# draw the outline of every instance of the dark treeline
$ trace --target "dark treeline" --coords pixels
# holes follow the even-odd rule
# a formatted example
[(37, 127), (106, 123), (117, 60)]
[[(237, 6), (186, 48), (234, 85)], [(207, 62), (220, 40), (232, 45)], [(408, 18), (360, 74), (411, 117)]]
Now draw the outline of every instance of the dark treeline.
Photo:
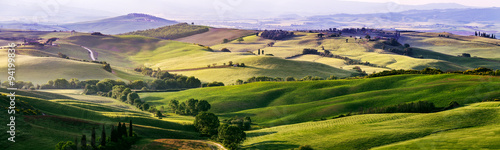
[(165, 39), (175, 39), (185, 37), (196, 34), (203, 33), (209, 31), (209, 27), (203, 26), (194, 25), (190, 25), (186, 23), (182, 23), (174, 25), (168, 26), (167, 26), (154, 29), (142, 30), (126, 33), (124, 34), (135, 35), (140, 35), (158, 38)]
[(264, 76), (254, 77), (249, 78), (245, 81), (239, 79), (236, 81), (236, 85), (239, 85), (249, 83), (257, 82), (270, 81), (276, 82), (295, 81), (308, 81), (327, 80), (334, 80), (339, 79), (339, 78), (333, 75), (327, 78), (326, 79), (321, 77), (315, 76), (316, 77), (310, 76), (306, 76), (300, 79), (295, 78), (290, 76), (285, 78), (277, 77), (273, 78), (273, 77)]
[(80, 140), (76, 139), (73, 141), (61, 141), (55, 145), (55, 150), (125, 150), (130, 149), (132, 145), (136, 143), (140, 139), (137, 135), (133, 130), (133, 125), (131, 119), (130, 121), (128, 130), (124, 123), (119, 122), (116, 128), (112, 124), (111, 129), (111, 134), (107, 137), (106, 132), (105, 125), (102, 126), (101, 132), (101, 136), (98, 138), (96, 138), (96, 128), (93, 126), (90, 138), (88, 140), (85, 134), (81, 136)]
[(293, 37), (295, 33), (281, 30), (264, 30), (260, 35), (262, 38), (276, 40), (281, 40), (289, 37)]
[(188, 101), (180, 103), (176, 100), (172, 100), (170, 101), (169, 106), (172, 110), (174, 113), (182, 115), (189, 115), (194, 116), (198, 115), (199, 112), (204, 112), (208, 111), (211, 107), (211, 105), (205, 100), (189, 99)]
[(500, 76), (500, 70), (492, 71), (494, 70), (483, 67), (480, 67), (472, 70), (461, 71), (449, 72), (444, 72), (438, 69), (430, 68), (426, 68), (422, 70), (402, 70), (404, 69), (398, 70), (383, 71), (381, 72), (375, 73), (368, 75), (369, 79), (371, 77), (376, 77), (387, 76), (405, 74), (436, 74), (449, 73), (453, 73), (469, 75), (485, 75)]
[(493, 34), (487, 34), (486, 32), (482, 32), (482, 34), (480, 31), (476, 31), (475, 34), (475, 36), (484, 37), (489, 38), (496, 39), (496, 36)]
[(190, 77), (182, 75), (175, 74), (171, 74), (166, 71), (163, 71), (159, 68), (156, 70), (146, 67), (141, 67), (139, 68), (135, 68), (134, 70), (143, 74), (144, 75), (156, 78), (153, 82), (148, 85), (144, 81), (140, 80), (136, 80), (131, 83), (134, 89), (141, 89), (145, 87), (154, 90), (176, 89), (189, 88), (194, 88), (201, 87), (201, 81), (193, 76)]

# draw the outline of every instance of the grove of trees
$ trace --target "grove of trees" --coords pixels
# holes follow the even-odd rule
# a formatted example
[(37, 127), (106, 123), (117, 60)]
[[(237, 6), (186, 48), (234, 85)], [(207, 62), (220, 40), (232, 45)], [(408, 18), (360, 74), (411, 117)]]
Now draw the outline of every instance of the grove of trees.
[(203, 26), (194, 25), (190, 25), (186, 23), (181, 23), (175, 25), (167, 26), (154, 29), (142, 30), (126, 33), (124, 34), (131, 35), (140, 35), (158, 38), (165, 39), (175, 39), (185, 37), (192, 35), (201, 33), (209, 31), (209, 27)]
[(239, 145), (246, 139), (246, 134), (240, 127), (228, 124), (221, 124), (218, 118), (215, 114), (206, 112), (202, 112), (195, 117), (194, 125), (197, 131), (203, 136), (211, 137), (212, 140), (218, 141), (222, 143), (225, 147), (231, 150), (238, 149)]
[(276, 40), (281, 40), (286, 38), (293, 37), (295, 33), (281, 30), (264, 30), (260, 35), (262, 38)]
[(209, 111), (208, 110), (212, 107), (211, 106), (206, 100), (201, 100), (193, 99), (191, 98), (185, 102), (179, 103), (179, 101), (175, 100), (171, 100), (169, 104), (169, 106), (172, 110), (174, 113), (182, 115), (190, 115), (195, 116), (199, 114), (197, 113)]
[(87, 135), (83, 134), (80, 139), (79, 143), (77, 138), (73, 141), (61, 141), (55, 145), (55, 150), (125, 150), (130, 149), (132, 145), (136, 143), (140, 139), (137, 135), (133, 130), (133, 125), (131, 119), (130, 121), (128, 131), (125, 123), (119, 122), (115, 129), (115, 126), (111, 126), (111, 133), (108, 137), (106, 134), (105, 125), (102, 126), (100, 138), (96, 138), (96, 128), (93, 126), (90, 138), (91, 139), (87, 139)]

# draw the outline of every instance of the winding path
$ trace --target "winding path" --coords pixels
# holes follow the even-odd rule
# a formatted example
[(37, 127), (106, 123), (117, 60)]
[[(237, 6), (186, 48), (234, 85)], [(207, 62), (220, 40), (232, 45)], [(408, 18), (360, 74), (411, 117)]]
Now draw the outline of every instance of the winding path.
[(83, 48), (89, 51), (90, 58), (94, 61), (98, 60), (94, 57), (94, 52), (90, 49), (84, 46), (80, 46)]

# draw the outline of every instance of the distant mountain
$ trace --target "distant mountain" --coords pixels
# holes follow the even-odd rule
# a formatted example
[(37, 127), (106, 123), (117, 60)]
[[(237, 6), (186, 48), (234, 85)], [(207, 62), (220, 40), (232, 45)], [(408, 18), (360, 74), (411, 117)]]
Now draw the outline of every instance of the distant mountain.
[(178, 22), (157, 17), (145, 14), (133, 13), (127, 15), (110, 18), (100, 20), (67, 24), (61, 25), (70, 30), (75, 30), (79, 32), (100, 32), (106, 34), (116, 34), (129, 32), (138, 30), (142, 30), (156, 28), (169, 25), (177, 24)]

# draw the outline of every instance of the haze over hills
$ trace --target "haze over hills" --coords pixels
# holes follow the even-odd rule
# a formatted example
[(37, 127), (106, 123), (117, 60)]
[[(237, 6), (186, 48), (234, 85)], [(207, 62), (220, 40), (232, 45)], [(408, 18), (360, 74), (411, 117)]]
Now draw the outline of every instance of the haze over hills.
[(157, 17), (151, 15), (136, 13), (129, 14), (115, 17), (97, 20), (58, 25), (53, 25), (22, 23), (0, 23), (1, 28), (8, 29), (13, 29), (36, 30), (48, 31), (55, 30), (63, 30), (67, 31), (74, 30), (80, 32), (100, 32), (106, 34), (116, 34), (129, 32), (138, 30), (142, 30), (177, 24), (178, 22)]

